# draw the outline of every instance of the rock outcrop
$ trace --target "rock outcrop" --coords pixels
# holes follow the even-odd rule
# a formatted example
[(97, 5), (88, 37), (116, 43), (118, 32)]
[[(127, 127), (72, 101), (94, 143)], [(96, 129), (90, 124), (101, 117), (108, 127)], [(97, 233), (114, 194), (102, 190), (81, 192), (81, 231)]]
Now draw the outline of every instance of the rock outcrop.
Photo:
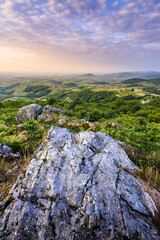
[(42, 112), (42, 107), (40, 105), (36, 104), (32, 104), (25, 106), (21, 108), (20, 109), (17, 115), (16, 116), (16, 120), (20, 123), (24, 122), (28, 120), (35, 119), (37, 119), (38, 115), (40, 115)]
[(47, 122), (54, 121), (55, 119), (58, 115), (63, 113), (63, 111), (61, 109), (49, 106), (50, 105), (46, 105), (43, 110), (42, 114), (39, 115), (37, 119), (38, 120), (42, 122)]
[(61, 114), (63, 114), (63, 111), (61, 109), (49, 106), (50, 105), (46, 105), (44, 108), (43, 113), (47, 113), (50, 112), (51, 113), (52, 112), (58, 115)]
[(118, 142), (102, 132), (83, 132), (75, 135), (65, 128), (52, 127), (50, 130), (46, 139), (36, 152), (34, 157), (31, 161), (27, 171), (20, 176), (10, 192), (8, 197), (1, 205), (2, 214), (1, 219), (1, 239), (10, 240), (43, 240), (67, 240), (98, 239), (102, 240), (111, 239), (151, 239), (159, 240), (160, 238), (157, 231), (152, 222), (152, 218), (157, 210), (152, 198), (146, 193), (137, 179), (132, 174), (139, 168), (131, 162), (125, 152), (120, 146)]

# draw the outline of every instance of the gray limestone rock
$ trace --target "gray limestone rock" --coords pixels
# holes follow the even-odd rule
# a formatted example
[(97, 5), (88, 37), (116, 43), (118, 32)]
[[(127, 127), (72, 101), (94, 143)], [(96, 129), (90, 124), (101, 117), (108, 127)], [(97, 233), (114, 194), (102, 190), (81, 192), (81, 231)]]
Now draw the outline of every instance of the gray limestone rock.
[(7, 161), (11, 160), (20, 159), (20, 154), (19, 152), (13, 153), (13, 149), (11, 147), (4, 143), (5, 144), (0, 144), (0, 160), (1, 160), (3, 159)]
[(49, 106), (50, 105), (46, 105), (44, 108), (43, 113), (50, 112), (52, 112), (58, 115), (61, 114), (63, 114), (63, 111), (61, 109)]
[(4, 143), (5, 144), (0, 144), (0, 157), (3, 158), (10, 158), (11, 154), (13, 153), (13, 149), (11, 147)]
[(156, 240), (160, 239), (158, 232), (152, 222), (152, 218), (157, 210), (153, 201), (149, 195), (147, 195), (138, 180), (131, 174), (138, 170), (138, 167), (132, 163), (117, 141), (102, 132), (91, 132), (87, 131), (75, 135), (65, 128), (56, 127), (52, 127), (49, 132), (47, 138), (37, 150), (34, 157), (31, 161), (27, 171), (20, 176), (10, 192), (8, 199), (1, 206), (2, 214), (0, 219), (1, 225), (1, 239), (8, 240), (36, 240), (76, 240), (89, 239), (98, 240), (115, 239), (119, 240), (124, 239), (137, 239)]
[(20, 109), (17, 115), (16, 116), (16, 120), (20, 123), (24, 122), (28, 120), (35, 119), (37, 119), (38, 115), (40, 115), (42, 112), (42, 107), (40, 105), (36, 104), (32, 104), (25, 106), (21, 108)]
[(37, 120), (41, 121), (42, 122), (47, 122), (54, 121), (54, 120), (57, 116), (58, 115), (62, 114), (63, 112), (61, 109), (55, 108), (48, 105), (46, 105), (43, 110), (42, 114), (38, 116)]

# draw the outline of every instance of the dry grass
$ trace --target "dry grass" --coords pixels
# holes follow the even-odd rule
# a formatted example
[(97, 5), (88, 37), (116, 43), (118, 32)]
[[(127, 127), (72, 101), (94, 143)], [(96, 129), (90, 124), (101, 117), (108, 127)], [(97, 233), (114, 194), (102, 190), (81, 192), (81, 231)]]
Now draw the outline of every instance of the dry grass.
[(146, 172), (145, 170), (145, 175), (144, 176), (146, 180), (150, 183), (151, 183), (156, 186), (158, 183), (159, 180), (160, 182), (160, 175), (158, 169), (156, 168), (151, 167), (147, 167)]
[[(29, 161), (30, 163), (31, 156), (25, 157), (24, 155), (23, 159), (15, 161), (6, 162), (3, 160), (1, 160), (0, 165), (0, 200), (3, 200), (3, 194), (5, 198), (5, 196), (10, 190), (15, 182), (17, 178), (20, 174), (28, 169)], [(15, 169), (13, 168), (16, 167)]]

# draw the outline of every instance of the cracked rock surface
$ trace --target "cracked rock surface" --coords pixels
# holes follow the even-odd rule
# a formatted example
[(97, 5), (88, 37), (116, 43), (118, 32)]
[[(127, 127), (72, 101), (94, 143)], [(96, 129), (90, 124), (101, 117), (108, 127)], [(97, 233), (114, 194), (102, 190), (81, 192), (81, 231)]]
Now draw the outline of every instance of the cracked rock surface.
[(36, 240), (65, 240), (100, 239), (104, 240), (109, 239), (115, 239), (119, 240), (124, 239), (160, 239), (157, 231), (152, 222), (152, 218), (157, 210), (153, 201), (149, 195), (145, 193), (142, 187), (136, 178), (131, 175), (138, 169), (129, 159), (125, 152), (116, 141), (106, 134), (99, 132), (85, 132), (74, 135), (67, 128), (52, 127), (50, 130), (46, 139), (36, 152), (34, 157), (31, 161), (27, 171), (20, 176), (10, 192), (10, 196), (1, 206), (2, 214), (1, 219), (0, 238), (6, 240)]

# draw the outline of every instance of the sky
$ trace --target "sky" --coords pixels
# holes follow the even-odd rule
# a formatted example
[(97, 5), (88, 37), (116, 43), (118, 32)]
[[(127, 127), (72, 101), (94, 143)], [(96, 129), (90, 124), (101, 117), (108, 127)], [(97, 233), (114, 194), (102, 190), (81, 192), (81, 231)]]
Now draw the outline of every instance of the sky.
[(83, 72), (102, 73), (106, 73), (128, 71), (160, 71), (160, 0), (99, 0), (0, 0), (0, 72), (5, 71), (58, 72), (75, 73)]

